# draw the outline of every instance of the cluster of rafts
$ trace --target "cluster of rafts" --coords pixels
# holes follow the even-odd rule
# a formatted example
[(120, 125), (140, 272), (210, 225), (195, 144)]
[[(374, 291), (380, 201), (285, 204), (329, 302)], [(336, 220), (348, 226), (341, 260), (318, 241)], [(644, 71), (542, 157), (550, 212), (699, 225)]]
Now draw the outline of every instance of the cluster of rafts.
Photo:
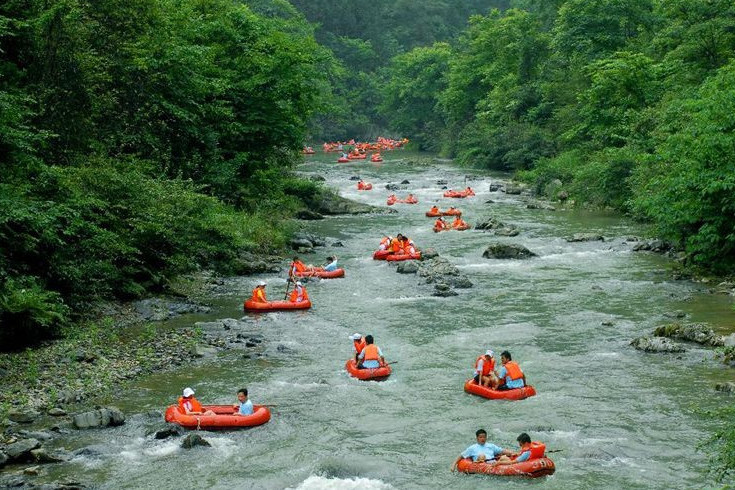
[[(176, 404), (166, 409), (165, 418), (167, 422), (175, 423), (188, 429), (205, 430), (258, 426), (267, 423), (272, 416), (266, 405), (254, 405), (254, 414), (245, 416), (233, 414), (233, 405), (205, 405), (203, 409), (212, 411), (216, 415), (185, 415)], [(461, 460), (457, 466), (458, 470), (467, 473), (489, 474), (502, 476), (539, 477), (550, 475), (555, 472), (555, 466), (552, 460), (546, 457), (544, 443), (533, 442), (531, 448), (531, 457), (526, 461), (504, 465), (496, 465), (484, 462), (475, 462), (468, 458)], [(513, 389), (498, 390), (480, 385), (473, 378), (464, 382), (464, 392), (492, 400), (503, 400), (516, 401), (525, 399), (536, 395), (536, 389), (531, 385)], [(365, 381), (381, 381), (387, 379), (392, 373), (391, 366), (387, 364), (376, 368), (359, 368), (353, 358), (345, 362), (345, 369), (350, 376)], [(249, 300), (244, 303), (245, 311), (262, 312), (281, 310), (306, 309), (311, 308), (311, 303), (308, 299), (302, 302), (276, 301), (260, 303)], [(421, 252), (409, 253), (402, 250), (396, 251), (379, 249), (373, 253), (373, 259), (390, 261), (421, 260)], [(326, 271), (321, 268), (313, 267), (296, 274), (301, 277), (317, 277), (327, 279), (344, 277), (345, 271), (341, 268), (334, 271)], [(461, 211), (453, 207), (446, 211), (432, 211), (425, 214), (430, 217), (443, 216), (461, 216)], [(448, 191), (451, 195), (445, 193), (445, 197), (466, 197), (474, 194), (469, 188), (464, 191)], [(458, 192), (465, 195), (453, 195)]]

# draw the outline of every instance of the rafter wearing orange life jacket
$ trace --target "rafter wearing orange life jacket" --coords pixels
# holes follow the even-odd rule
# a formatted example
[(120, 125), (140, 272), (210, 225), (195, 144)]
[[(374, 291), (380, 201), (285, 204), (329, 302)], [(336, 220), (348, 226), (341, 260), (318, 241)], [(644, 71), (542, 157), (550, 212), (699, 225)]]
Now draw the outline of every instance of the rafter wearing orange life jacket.
[(303, 262), (299, 260), (296, 260), (292, 262), (291, 267), (290, 274), (288, 274), (292, 276), (298, 273), (303, 273), (309, 270), (308, 269), (307, 267)]
[(403, 239), (402, 244), (403, 252), (407, 254), (414, 255), (416, 252), (415, 246), (414, 242), (410, 239), (404, 236), (404, 241)]
[(388, 249), (389, 245), (391, 244), (392, 238), (386, 236), (381, 239), (379, 246), (379, 250), (384, 250)]
[(495, 359), (491, 358), (490, 360), (486, 359), (485, 355), (481, 355), (476, 359), (475, 370), (479, 372), (480, 370), (479, 365), (482, 360), (482, 369), (480, 374), (483, 376), (489, 376), (493, 371), (495, 367)]
[(301, 302), (309, 300), (308, 294), (305, 287), (296, 285), (294, 289), (290, 294), (290, 301), (295, 303), (296, 302)]
[(513, 456), (512, 459), (515, 460), (519, 458), (525, 451), (530, 451), (530, 456), (524, 460), (530, 460), (543, 458), (545, 455), (545, 444), (541, 442), (537, 441), (531, 441), (533, 442), (522, 444), (520, 452)]
[(454, 228), (458, 228), (466, 226), (468, 224), (463, 220), (462, 220), (460, 216), (455, 216), (455, 218), (453, 222), (452, 223), (452, 227)]
[(378, 346), (374, 344), (370, 344), (363, 347), (364, 355), (363, 361), (379, 361), (380, 358)]
[(353, 344), (355, 349), (355, 352), (358, 354), (366, 347), (366, 343), (364, 339), (365, 338), (362, 338), (358, 340), (353, 340)]
[(252, 292), (252, 300), (256, 302), (265, 303), (267, 302), (265, 290), (263, 287), (256, 287)]
[(403, 248), (402, 242), (397, 238), (393, 238), (390, 243), (388, 250), (392, 252), (393, 253), (398, 253), (402, 252)]
[(185, 414), (192, 412), (203, 412), (203, 408), (199, 401), (192, 396), (188, 398), (179, 397), (178, 402), (178, 407), (181, 412)]

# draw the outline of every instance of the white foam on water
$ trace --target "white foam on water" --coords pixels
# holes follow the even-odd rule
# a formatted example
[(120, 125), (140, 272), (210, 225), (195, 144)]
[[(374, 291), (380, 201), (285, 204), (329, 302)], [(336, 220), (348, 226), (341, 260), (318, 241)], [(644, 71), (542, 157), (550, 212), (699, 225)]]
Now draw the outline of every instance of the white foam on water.
[(329, 478), (321, 476), (313, 475), (304, 480), (298, 487), (286, 489), (289, 490), (348, 490), (352, 489), (369, 490), (384, 490), (393, 489), (393, 486), (380, 480), (364, 478), (351, 478), (347, 479), (335, 478)]

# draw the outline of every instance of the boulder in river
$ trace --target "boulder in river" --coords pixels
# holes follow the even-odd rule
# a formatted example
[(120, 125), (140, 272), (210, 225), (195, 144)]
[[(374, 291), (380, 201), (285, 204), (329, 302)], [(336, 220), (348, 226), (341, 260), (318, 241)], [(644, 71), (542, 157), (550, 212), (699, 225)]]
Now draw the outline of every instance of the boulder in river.
[(394, 183), (390, 183), (385, 185), (385, 189), (392, 191), (395, 191), (400, 190), (403, 188), (399, 185)]
[(0, 452), (0, 468), (1, 468), (8, 462), (10, 458), (9, 457), (5, 452), (1, 451)]
[(489, 245), (483, 253), (483, 257), (491, 259), (525, 259), (538, 256), (520, 244), (512, 244), (494, 243)]
[(714, 332), (712, 328), (702, 323), (673, 323), (657, 327), (654, 332), (655, 336), (660, 337), (673, 338), (681, 340), (689, 341), (704, 345), (718, 347), (724, 345), (724, 338)]
[(604, 241), (604, 237), (602, 235), (594, 233), (576, 233), (571, 237), (564, 238), (568, 242), (577, 242), (598, 241)]
[(185, 449), (190, 449), (197, 446), (211, 447), (210, 443), (199, 435), (194, 433), (189, 433), (184, 439), (181, 444), (181, 447)]
[(506, 194), (513, 195), (520, 195), (522, 191), (523, 190), (521, 186), (514, 184), (507, 184), (503, 190)]
[(84, 429), (98, 427), (116, 426), (124, 424), (125, 420), (124, 414), (117, 407), (107, 407), (99, 409), (74, 415), (71, 421), (76, 429)]
[(405, 261), (399, 263), (396, 270), (399, 273), (409, 274), (418, 272), (420, 266), (414, 261)]
[(384, 214), (391, 213), (396, 213), (397, 211), (388, 208), (373, 206), (357, 202), (340, 196), (332, 192), (322, 192), (316, 201), (309, 203), (309, 208), (314, 211), (324, 215), (334, 215), (380, 213)]
[(456, 296), (459, 294), (455, 291), (453, 291), (449, 285), (445, 283), (435, 284), (435, 290), (432, 294), (433, 296), (442, 297), (447, 297)]
[(313, 175), (309, 177), (310, 180), (316, 182), (322, 182), (326, 181), (326, 178), (320, 175)]
[(160, 440), (181, 435), (184, 433), (184, 429), (176, 424), (169, 424), (168, 426), (155, 432), (154, 435), (154, 439)]
[(488, 192), (496, 192), (500, 190), (503, 187), (502, 184), (497, 184), (489, 184), (488, 190), (490, 191)]
[(726, 393), (731, 393), (735, 392), (735, 383), (733, 382), (726, 382), (722, 383), (717, 383), (715, 386), (715, 390), (718, 391)]
[(296, 218), (303, 220), (317, 220), (324, 219), (324, 216), (322, 214), (306, 209), (296, 212)]
[(493, 230), (494, 234), (498, 236), (514, 237), (520, 234), (519, 229), (513, 226), (508, 226), (499, 228)]
[(553, 205), (539, 201), (529, 201), (526, 205), (527, 210), (528, 209), (536, 209), (541, 210), (556, 211), (556, 209)]
[(350, 181), (357, 181), (361, 180), (361, 177), (358, 175), (354, 175), (349, 178)]
[(679, 353), (687, 351), (683, 346), (667, 338), (659, 337), (640, 337), (631, 341), (630, 345), (637, 349), (645, 352), (658, 353)]
[(405, 179), (400, 183), (403, 185), (407, 185), (411, 183), (406, 179)]
[(11, 462), (25, 462), (30, 461), (33, 459), (31, 451), (40, 447), (41, 443), (35, 439), (30, 438), (28, 439), (22, 439), (6, 446), (4, 451)]
[(39, 412), (32, 410), (14, 410), (9, 411), (7, 415), (10, 420), (17, 423), (25, 424), (34, 422), (40, 415)]
[(65, 454), (60, 452), (51, 452), (44, 448), (39, 448), (31, 451), (31, 455), (33, 459), (36, 463), (46, 464), (53, 463), (58, 463), (68, 461), (69, 457)]
[(435, 249), (431, 248), (421, 249), (421, 259), (422, 261), (431, 259), (439, 256), (438, 252)]

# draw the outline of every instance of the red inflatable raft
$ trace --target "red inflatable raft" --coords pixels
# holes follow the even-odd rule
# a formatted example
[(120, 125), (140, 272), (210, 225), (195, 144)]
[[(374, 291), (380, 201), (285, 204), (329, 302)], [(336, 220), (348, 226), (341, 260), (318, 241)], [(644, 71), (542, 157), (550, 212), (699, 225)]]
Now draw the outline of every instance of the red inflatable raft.
[(351, 154), (347, 157), (351, 160), (366, 159), (367, 157), (367, 155), (365, 154), (361, 154), (357, 155), (353, 154)]
[(373, 257), (374, 260), (386, 260), (386, 259), (391, 253), (390, 251), (386, 250), (378, 250), (374, 252)]
[(438, 217), (443, 215), (444, 214), (440, 211), (436, 212), (435, 213), (431, 211), (427, 211), (425, 214), (425, 216), (430, 217)]
[(371, 380), (378, 381), (383, 380), (390, 376), (392, 371), (390, 366), (386, 365), (378, 368), (357, 369), (354, 359), (350, 359), (345, 363), (345, 368), (351, 376), (363, 380)]
[(408, 254), (404, 253), (402, 254), (392, 254), (386, 256), (385, 260), (390, 261), (395, 261), (416, 260), (420, 260), (421, 256), (421, 252), (418, 252), (414, 254)]
[(212, 411), (217, 415), (189, 415), (182, 413), (177, 405), (170, 405), (165, 412), (165, 421), (171, 423), (175, 423), (183, 427), (190, 429), (204, 430), (213, 429), (226, 429), (257, 426), (267, 423), (270, 419), (271, 415), (267, 407), (263, 405), (253, 405), (254, 413), (250, 415), (233, 415), (234, 410), (232, 405), (204, 405), (202, 409)]
[(454, 208), (456, 209), (452, 209), (445, 211), (444, 210), (441, 214), (444, 216), (461, 216), (462, 214), (461, 210)]
[(473, 196), (475, 195), (473, 191), (469, 190), (458, 191), (452, 190), (447, 190), (443, 195), (444, 197), (455, 198), (465, 198), (469, 196)]
[(294, 275), (298, 277), (308, 277), (331, 278), (337, 278), (344, 277), (345, 273), (344, 268), (338, 268), (333, 271), (327, 271), (323, 269), (310, 269), (303, 272), (295, 272)]
[(364, 183), (361, 188), (360, 184), (357, 184), (357, 190), (372, 190), (373, 188), (373, 187), (372, 183)]
[(523, 462), (506, 465), (494, 465), (483, 462), (473, 462), (470, 458), (461, 459), (457, 465), (458, 470), (465, 473), (498, 475), (499, 476), (513, 476), (533, 478), (541, 477), (551, 475), (555, 472), (555, 466), (552, 460), (546, 457), (528, 460)]
[(378, 163), (380, 163), (384, 161), (382, 158), (371, 158), (371, 162)]
[(338, 164), (339, 163), (345, 163), (350, 161), (349, 159), (344, 157), (341, 157), (337, 159)]
[(463, 225), (462, 225), (455, 227), (453, 227), (453, 229), (459, 231), (463, 231), (467, 230), (471, 228), (471, 225), (467, 224)]
[(298, 302), (293, 302), (284, 300), (270, 301), (265, 303), (253, 301), (252, 298), (244, 302), (244, 311), (265, 311), (309, 309), (312, 306), (309, 300)]
[(464, 388), (465, 392), (480, 396), (485, 398), (494, 399), (521, 400), (536, 395), (536, 392), (533, 386), (527, 386), (520, 388), (505, 390), (496, 390), (476, 384), (473, 379), (465, 381)]

